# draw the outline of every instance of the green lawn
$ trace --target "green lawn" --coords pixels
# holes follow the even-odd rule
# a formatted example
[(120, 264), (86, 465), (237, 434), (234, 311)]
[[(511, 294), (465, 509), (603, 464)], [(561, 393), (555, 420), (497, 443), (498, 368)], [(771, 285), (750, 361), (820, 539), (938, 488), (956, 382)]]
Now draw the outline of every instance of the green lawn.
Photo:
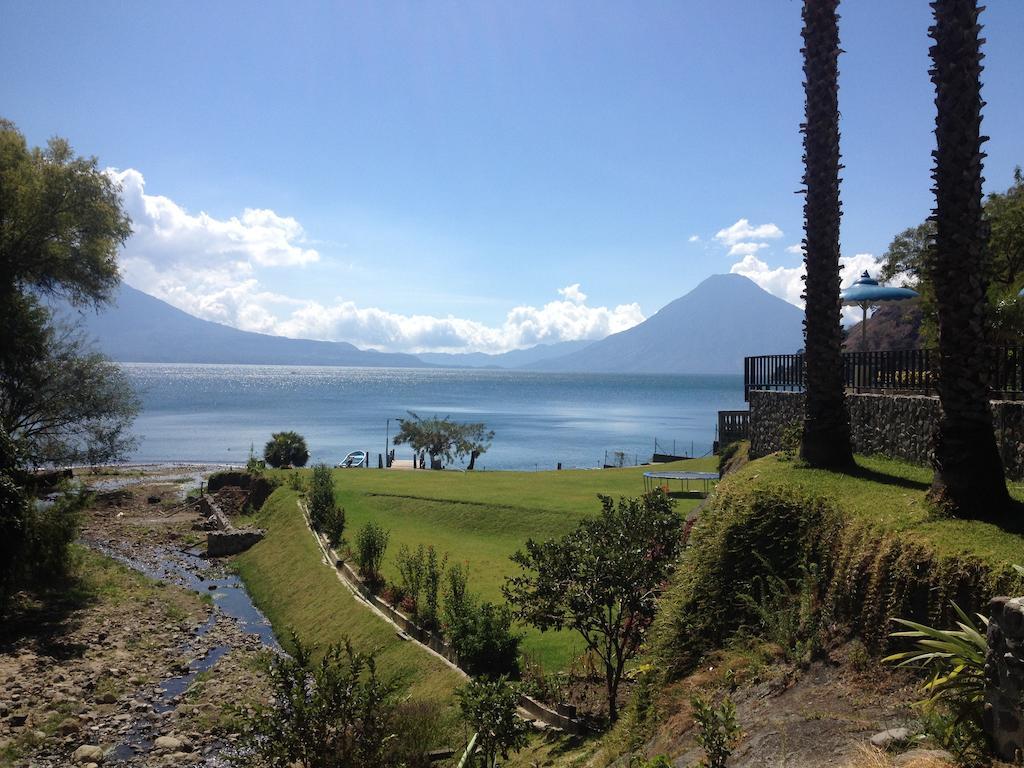
[(333, 568), (323, 564), (318, 547), (303, 521), (297, 508), (295, 492), (279, 487), (255, 517), (255, 522), (267, 530), (266, 538), (236, 559), (237, 567), (256, 603), (272, 623), (277, 633), (284, 636), (294, 628), (305, 643), (324, 645), (349, 639), (359, 651), (378, 650), (378, 669), (389, 676), (396, 675), (406, 681), (409, 695), (419, 698), (450, 700), (455, 687), (461, 683), (461, 677), (437, 658), (413, 643), (399, 639), (393, 627), (356, 600), (338, 580)]
[[(993, 564), (1024, 563), (1024, 537), (1004, 531), (992, 524), (976, 521), (937, 518), (929, 512), (924, 498), (933, 477), (930, 468), (876, 456), (856, 456), (857, 472), (846, 473), (810, 469), (772, 455), (749, 464), (729, 479), (729, 483), (748, 483), (753, 487), (774, 482), (782, 482), (834, 498), (842, 510), (875, 526), (881, 531), (896, 533), (907, 539), (916, 539), (930, 546), (939, 556), (976, 557)], [(1016, 499), (1024, 502), (1024, 483), (1009, 483), (1010, 493)]]
[[(435, 472), (429, 471), (335, 470), (336, 497), (347, 513), (346, 535), (352, 540), (356, 531), (372, 518), (392, 533), (383, 571), (389, 580), (399, 580), (394, 557), (402, 543), (412, 547), (432, 544), (441, 553), (448, 553), (449, 561), (467, 565), (471, 589), (492, 601), (502, 601), (501, 586), (515, 568), (508, 558), (530, 538), (543, 539), (560, 536), (570, 530), (578, 520), (599, 510), (598, 494), (635, 496), (643, 493), (643, 467), (604, 470), (571, 470), (540, 472)], [(564, 669), (582, 649), (581, 642), (569, 632), (543, 634), (527, 627), (522, 651), (549, 672)], [(661, 468), (715, 471), (718, 459), (712, 457), (666, 465)], [(679, 500), (681, 514), (695, 507), (696, 500)]]

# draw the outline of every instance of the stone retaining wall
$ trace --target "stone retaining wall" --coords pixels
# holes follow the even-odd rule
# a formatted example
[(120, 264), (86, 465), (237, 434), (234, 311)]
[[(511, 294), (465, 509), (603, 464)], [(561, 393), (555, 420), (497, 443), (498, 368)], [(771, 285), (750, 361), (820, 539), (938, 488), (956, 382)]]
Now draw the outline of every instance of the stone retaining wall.
[(216, 503), (210, 495), (204, 494), (199, 499), (199, 508), (201, 513), (214, 523), (216, 530), (207, 532), (207, 557), (220, 557), (234, 555), (245, 551), (264, 538), (265, 533), (262, 529), (252, 528), (237, 529), (232, 524), (230, 518)]
[(985, 669), (986, 682), (983, 721), (996, 746), (996, 753), (1004, 760), (1015, 761), (1024, 757), (1024, 669), (1024, 598), (997, 597), (990, 602), (990, 621), (987, 633), (988, 648)]
[[(920, 464), (929, 464), (930, 437), (939, 416), (938, 398), (915, 395), (848, 394), (846, 400), (850, 415), (852, 444), (856, 453), (884, 455)], [(784, 432), (791, 425), (799, 423), (803, 416), (804, 394), (791, 392), (751, 391), (749, 395), (750, 412), (750, 458), (757, 458), (782, 449)], [(991, 406), (999, 446), (1007, 476), (1014, 479), (1024, 479), (1024, 401), (992, 401)]]

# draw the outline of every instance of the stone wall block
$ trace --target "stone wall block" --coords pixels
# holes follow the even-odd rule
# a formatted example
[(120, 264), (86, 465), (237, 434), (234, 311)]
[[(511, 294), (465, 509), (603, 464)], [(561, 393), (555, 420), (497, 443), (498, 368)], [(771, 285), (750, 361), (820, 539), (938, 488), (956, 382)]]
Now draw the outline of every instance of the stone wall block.
[[(925, 465), (931, 463), (932, 447), (932, 434), (940, 413), (938, 398), (916, 395), (867, 394), (847, 394), (846, 401), (850, 416), (851, 439), (855, 453), (883, 455)], [(803, 419), (804, 395), (796, 392), (750, 391), (750, 458), (758, 458), (782, 449), (782, 436), (787, 426)], [(1024, 479), (1024, 401), (993, 401), (991, 407), (1000, 450), (1007, 476), (1012, 479)]]
[(1024, 757), (1024, 597), (1013, 598), (997, 597), (992, 600), (989, 607), (990, 621), (987, 633), (988, 648), (985, 667), (986, 682), (983, 721), (986, 729), (992, 738), (998, 757), (1011, 762)]

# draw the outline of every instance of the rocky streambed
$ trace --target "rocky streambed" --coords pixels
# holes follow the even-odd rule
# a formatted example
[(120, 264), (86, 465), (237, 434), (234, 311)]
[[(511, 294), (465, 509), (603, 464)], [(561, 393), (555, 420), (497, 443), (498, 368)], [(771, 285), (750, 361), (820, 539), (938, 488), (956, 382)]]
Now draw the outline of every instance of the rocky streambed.
[(266, 653), (281, 652), (268, 622), (252, 604), (241, 582), (221, 561), (204, 559), (196, 545), (203, 537), (192, 529), (200, 521), (197, 512), (183, 500), (185, 486), (196, 478), (194, 467), (180, 476), (168, 477), (163, 467), (158, 478), (144, 474), (128, 483), (106, 484), (84, 522), (82, 537), (81, 594), (27, 608), (18, 618), (19, 626), (6, 628), (0, 651), (0, 765), (52, 766), (79, 765), (227, 765), (224, 754), (236, 737), (238, 715), (266, 696), (261, 662)]

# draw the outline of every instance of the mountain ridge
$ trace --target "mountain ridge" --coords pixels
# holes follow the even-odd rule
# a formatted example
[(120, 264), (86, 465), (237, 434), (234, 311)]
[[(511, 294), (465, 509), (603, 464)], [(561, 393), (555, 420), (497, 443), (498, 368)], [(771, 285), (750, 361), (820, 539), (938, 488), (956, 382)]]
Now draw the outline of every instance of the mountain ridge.
[(93, 338), (101, 352), (117, 362), (254, 364), (275, 365), (324, 365), (386, 367), (435, 367), (411, 355), (362, 350), (349, 343), (290, 338), (246, 331), (193, 316), (123, 282), (113, 302), (98, 312), (72, 309), (66, 305), (54, 307), (59, 315), (81, 320), (85, 332)]
[(733, 273), (709, 276), (688, 293), (666, 305), (644, 322), (562, 357), (541, 361), (527, 367), (531, 370), (559, 372), (610, 373), (663, 373), (684, 374), (707, 373), (743, 373), (743, 357), (756, 355), (794, 353), (803, 346), (803, 311), (766, 291), (747, 278)]

